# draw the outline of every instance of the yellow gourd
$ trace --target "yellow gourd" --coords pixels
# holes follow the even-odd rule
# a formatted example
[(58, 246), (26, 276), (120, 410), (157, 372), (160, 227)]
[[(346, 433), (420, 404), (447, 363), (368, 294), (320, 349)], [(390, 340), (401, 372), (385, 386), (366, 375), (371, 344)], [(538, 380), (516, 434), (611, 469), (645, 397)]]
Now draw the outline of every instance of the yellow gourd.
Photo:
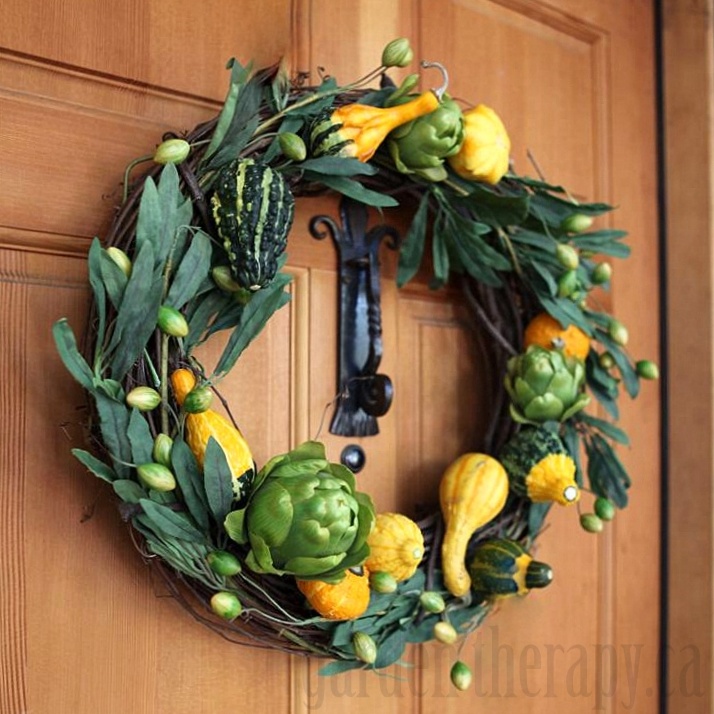
[(404, 515), (396, 513), (382, 513), (377, 515), (375, 525), (367, 540), (370, 550), (366, 565), (371, 572), (387, 572), (398, 581), (406, 580), (414, 574), (424, 554), (424, 541), (422, 532), (416, 523)]
[[(212, 436), (224, 451), (231, 473), (233, 488), (236, 498), (241, 495), (240, 477), (254, 468), (253, 458), (248, 445), (241, 433), (223, 416), (210, 409), (199, 413), (187, 413), (185, 419), (185, 440), (195, 457), (200, 467), (203, 468), (206, 449), (209, 440)], [(171, 374), (171, 384), (178, 404), (182, 405), (187, 395), (196, 385), (195, 375), (188, 369), (178, 369)]]
[(462, 597), (468, 593), (471, 585), (471, 579), (465, 565), (466, 550), (472, 534), (499, 514), (506, 502), (509, 486), (508, 476), (502, 465), (493, 457), (479, 453), (467, 453), (455, 460), (445, 471), (440, 482), (440, 503), (445, 525), (445, 531), (442, 546), (442, 568), (445, 586), (453, 596)]
[(464, 125), (464, 140), (458, 153), (449, 157), (448, 161), (455, 172), (466, 179), (486, 182), (490, 184), (497, 184), (508, 170), (511, 145), (510, 139), (500, 117), (490, 108), (483, 104), (463, 113)]
[(338, 583), (332, 584), (317, 580), (296, 580), (297, 587), (305, 596), (312, 608), (316, 610), (322, 617), (332, 620), (343, 620), (354, 619), (362, 615), (368, 607), (370, 594), (368, 570), (364, 567), (361, 574), (357, 574), (349, 570), (345, 570), (345, 577)]

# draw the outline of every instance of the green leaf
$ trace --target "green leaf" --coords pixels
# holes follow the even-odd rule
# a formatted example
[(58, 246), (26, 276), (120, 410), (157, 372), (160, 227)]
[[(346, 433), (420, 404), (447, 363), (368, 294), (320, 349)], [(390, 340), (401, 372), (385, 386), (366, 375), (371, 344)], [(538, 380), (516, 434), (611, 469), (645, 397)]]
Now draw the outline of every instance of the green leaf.
[(90, 453), (84, 450), (75, 447), (71, 452), (89, 471), (103, 480), (112, 483), (117, 479), (117, 475), (112, 468)]
[(480, 220), (492, 226), (506, 227), (520, 224), (527, 218), (530, 198), (526, 193), (516, 196), (510, 196), (499, 194), (483, 185), (473, 182), (471, 186), (471, 192), (470, 197), (458, 200), (475, 212)]
[(374, 191), (365, 187), (357, 181), (341, 176), (330, 176), (309, 171), (305, 171), (305, 178), (309, 181), (313, 181), (318, 182), (335, 191), (364, 204), (369, 206), (380, 207), (394, 207), (399, 205), (397, 200), (388, 195)]
[(373, 175), (377, 173), (377, 168), (372, 165), (351, 157), (325, 156), (306, 160), (299, 164), (300, 168), (311, 172), (333, 176)]
[(233, 492), (231, 470), (221, 445), (211, 436), (207, 443), (204, 461), (204, 483), (208, 506), (216, 522), (222, 524), (230, 511), (234, 496)]
[(541, 263), (535, 260), (531, 260), (529, 266), (535, 274), (534, 278), (538, 279), (539, 277), (548, 296), (553, 297), (557, 296), (558, 288), (557, 282), (549, 269)]
[(318, 676), (325, 676), (325, 677), (343, 673), (355, 669), (366, 668), (366, 665), (362, 661), (354, 659), (356, 660), (335, 660), (326, 665), (325, 665), (318, 670)]
[(552, 504), (550, 503), (531, 503), (528, 512), (528, 530), (531, 536), (534, 537), (542, 531), (543, 524)]
[(97, 322), (95, 344), (95, 364), (97, 361), (104, 341), (106, 326), (106, 295), (102, 273), (102, 256), (105, 254), (98, 239), (95, 237), (92, 241), (89, 252), (88, 259), (89, 281), (93, 291), (95, 304), (97, 311)]
[(582, 421), (598, 430), (606, 437), (622, 445), (629, 446), (630, 442), (629, 438), (623, 430), (610, 422), (598, 418), (582, 412), (579, 416)]
[(231, 70), (231, 75), (227, 94), (209, 145), (204, 156), (204, 162), (216, 152), (223, 142), (228, 131), (232, 124), (241, 91), (248, 79), (253, 67), (252, 62), (245, 68), (233, 57), (227, 64), (227, 68)]
[(446, 240), (444, 233), (444, 220), (443, 213), (439, 213), (435, 222), (432, 238), (432, 250), (434, 274), (436, 283), (440, 286), (444, 285), (448, 281), (449, 271), (449, 258)]
[(573, 236), (572, 241), (575, 246), (581, 250), (588, 250), (599, 253), (621, 258), (626, 258), (631, 254), (631, 250), (629, 246), (618, 241), (628, 235), (625, 231), (613, 230), (606, 230)]
[(63, 318), (54, 323), (52, 331), (57, 351), (65, 367), (79, 384), (90, 392), (94, 392), (94, 373), (78, 350), (76, 340), (73, 332), (66, 319)]
[(131, 446), (132, 460), (136, 465), (146, 464), (153, 461), (153, 440), (148, 423), (142, 414), (138, 409), (132, 409), (127, 431), (127, 436)]
[(171, 464), (184, 502), (190, 513), (196, 522), (204, 531), (208, 531), (209, 526), (208, 511), (208, 505), (206, 500), (202, 474), (195, 457), (186, 443), (181, 437), (177, 437), (174, 441), (171, 451)]
[(212, 247), (210, 237), (204, 232), (199, 230), (194, 234), (187, 250), (183, 257), (175, 274), (166, 299), (167, 304), (179, 310), (196, 295), (201, 285), (208, 274), (211, 266)]
[(113, 379), (121, 381), (133, 364), (142, 353), (150, 336), (155, 328), (162, 297), (162, 275), (154, 270), (154, 252), (151, 243), (146, 242), (140, 250), (134, 262), (132, 273), (125, 290), (123, 301), (115, 322), (113, 334), (107, 352), (114, 350), (111, 359), (111, 374)]
[(208, 327), (219, 312), (235, 304), (232, 296), (217, 289), (197, 298), (195, 309), (192, 302), (189, 306), (187, 318), (189, 323), (189, 333), (184, 339), (184, 349), (187, 355), (191, 354), (192, 350), (206, 339)]
[(627, 356), (622, 350), (621, 346), (612, 339), (606, 331), (597, 328), (595, 335), (595, 339), (601, 343), (611, 354), (620, 372), (625, 389), (630, 397), (634, 399), (638, 396), (640, 388), (640, 382), (635, 368), (632, 364)]
[(586, 440), (586, 450), (588, 458), (588, 474), (592, 491), (597, 495), (608, 498), (619, 508), (626, 508), (628, 501), (627, 490), (630, 485), (630, 479), (624, 467), (608, 442), (597, 434)]
[(254, 294), (243, 310), (239, 324), (233, 331), (214, 371), (214, 376), (220, 376), (230, 371), (244, 350), (261, 331), (275, 312), (289, 302), (291, 296), (283, 290), (290, 279), (286, 274), (278, 274), (270, 285)]
[(383, 668), (395, 663), (399, 660), (403, 653), (407, 643), (407, 631), (402, 629), (397, 629), (378, 643), (377, 657), (373, 667), (377, 669)]
[(124, 404), (117, 402), (98, 392), (95, 396), (95, 401), (100, 421), (100, 428), (103, 441), (114, 461), (114, 468), (119, 478), (125, 478), (129, 472), (129, 468), (126, 464), (132, 462), (131, 446), (127, 435), (129, 423), (129, 411)]
[(574, 462), (576, 467), (575, 479), (579, 486), (582, 486), (584, 482), (584, 472), (582, 467), (581, 450), (581, 441), (580, 436), (572, 421), (574, 420), (569, 420), (563, 424), (561, 437), (567, 452)]
[(230, 512), (226, 517), (224, 521), (224, 528), (228, 536), (234, 541), (239, 544), (245, 544), (247, 541), (247, 535), (245, 531), (245, 509), (241, 509)]
[(200, 543), (204, 543), (206, 539), (204, 534), (194, 526), (184, 514), (177, 513), (166, 506), (156, 503), (149, 499), (141, 499), (140, 502), (146, 516), (156, 528), (159, 533), (191, 542)]
[(422, 259), (426, 237), (427, 218), (430, 195), (429, 191), (425, 191), (421, 197), (419, 205), (403, 242), (400, 247), (399, 259), (397, 275), (397, 284), (400, 288), (410, 281), (418, 272)]
[(103, 283), (106, 289), (106, 292), (113, 306), (118, 310), (121, 304), (128, 279), (124, 272), (120, 268), (104, 250), (99, 255), (99, 267)]
[(147, 492), (138, 482), (128, 479), (120, 479), (113, 482), (113, 489), (122, 501), (133, 504), (139, 504), (141, 500), (147, 497)]
[(509, 236), (512, 242), (521, 244), (540, 249), (548, 254), (555, 255), (557, 242), (552, 236), (528, 230), (519, 229), (509, 232)]
[(255, 76), (239, 89), (239, 93), (230, 123), (215, 153), (207, 154), (204, 158), (205, 171), (219, 169), (237, 157), (255, 133), (260, 121), (259, 113), (262, 94), (261, 79)]

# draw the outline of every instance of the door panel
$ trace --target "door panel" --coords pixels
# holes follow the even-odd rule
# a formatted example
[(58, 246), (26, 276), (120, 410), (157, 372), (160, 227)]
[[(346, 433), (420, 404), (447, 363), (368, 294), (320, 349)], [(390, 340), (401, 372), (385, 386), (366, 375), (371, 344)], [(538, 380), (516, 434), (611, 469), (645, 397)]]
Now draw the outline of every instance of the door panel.
[[(324, 69), (344, 82), (374, 67), (387, 40), (411, 36), (416, 56), (444, 62), (450, 70), (452, 95), (496, 107), (512, 135), (516, 170), (567, 185), (578, 198), (608, 201), (621, 206), (609, 221), (630, 231), (635, 258), (617, 267), (614, 291), (600, 300), (631, 328), (633, 355), (657, 355), (657, 314), (641, 307), (657, 303), (653, 80), (651, 3), (577, 0), (367, 0), (277, 0), (230, 3), (132, 2), (111, 8), (74, 1), (7, 0), (0, 38), (0, 287), (4, 307), (0, 337), (6, 439), (2, 441), (0, 585), (0, 712), (37, 714), (230, 712), (237, 707), (281, 712), (385, 710), (466, 712), (477, 706), (493, 712), (656, 711), (659, 579), (656, 564), (659, 487), (657, 394), (652, 388), (622, 410), (634, 446), (621, 454), (635, 480), (631, 506), (598, 538), (580, 531), (574, 511), (557, 510), (538, 544), (538, 556), (552, 564), (557, 578), (551, 589), (505, 605), (471, 636), (463, 649), (429, 645), (408, 650), (413, 667), (380, 677), (360, 671), (327, 680), (317, 675), (321, 662), (231, 645), (197, 623), (175, 602), (141, 561), (105, 487), (71, 459), (69, 448), (82, 445), (82, 394), (67, 378), (51, 343), (50, 324), (63, 315), (81, 332), (87, 306), (85, 255), (91, 236), (104, 234), (119, 200), (120, 178), (127, 160), (151, 150), (166, 130), (184, 131), (215, 113), (226, 90), (225, 60), (234, 55), (261, 65), (287, 57), (295, 71)], [(427, 271), (405, 290), (395, 288), (396, 254), (382, 247), (384, 356), (381, 367), (395, 382), (395, 400), (376, 437), (344, 440), (327, 432), (337, 390), (337, 283), (335, 247), (308, 234), (309, 219), (316, 214), (339, 215), (335, 198), (300, 200), (288, 250), (293, 296), (221, 387), (259, 462), (311, 437), (323, 439), (333, 460), (349, 442), (361, 443), (367, 454), (367, 466), (356, 478), (382, 511), (396, 509), (416, 517), (435, 508), (439, 473), (457, 454), (476, 448), (489, 420), (484, 386), (492, 379), (478, 355), (458, 291), (430, 292)], [(448, 682), (449, 667), (458, 655), (474, 668), (474, 690), (458, 695)], [(403, 231), (409, 216), (387, 211), (385, 220)], [(220, 353), (218, 339), (202, 353), (208, 364)], [(80, 18), (85, 28), (82, 43), (74, 40)]]

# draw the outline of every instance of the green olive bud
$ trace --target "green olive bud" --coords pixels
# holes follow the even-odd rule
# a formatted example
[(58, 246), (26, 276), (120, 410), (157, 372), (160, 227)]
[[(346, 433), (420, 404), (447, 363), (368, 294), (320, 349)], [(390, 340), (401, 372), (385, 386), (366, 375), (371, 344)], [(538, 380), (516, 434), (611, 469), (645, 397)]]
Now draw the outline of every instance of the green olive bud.
[(575, 270), (579, 264), (579, 253), (574, 247), (568, 244), (559, 244), (556, 249), (556, 258), (562, 266), (571, 270)]
[(603, 521), (612, 521), (616, 513), (614, 504), (609, 499), (602, 497), (598, 497), (594, 503), (594, 510), (596, 515)]
[(458, 633), (451, 623), (444, 621), (440, 621), (434, 625), (433, 634), (435, 639), (445, 644), (453, 644), (458, 638)]
[(611, 319), (608, 329), (608, 332), (613, 341), (620, 346), (625, 346), (629, 339), (629, 334), (627, 329), (623, 323), (615, 319)]
[(225, 591), (219, 591), (212, 596), (210, 600), (210, 605), (213, 612), (220, 617), (226, 620), (231, 621), (237, 618), (241, 613), (243, 608), (241, 602), (234, 593)]
[(211, 569), (219, 575), (228, 577), (240, 573), (242, 569), (240, 562), (232, 553), (222, 550), (215, 550), (208, 554), (206, 559)]
[(145, 386), (134, 387), (126, 396), (125, 399), (126, 404), (131, 407), (136, 408), (140, 411), (145, 412), (155, 409), (161, 402), (161, 396), (155, 389)]
[(610, 352), (603, 352), (598, 358), (598, 362), (601, 367), (606, 370), (612, 369), (615, 365), (615, 360)]
[(563, 273), (558, 280), (558, 297), (572, 297), (575, 292), (576, 292), (579, 285), (578, 275), (576, 270), (570, 270)]
[(385, 47), (382, 54), (382, 65), (385, 67), (406, 67), (413, 61), (413, 53), (408, 38), (398, 38), (388, 43)]
[(228, 266), (223, 265), (214, 267), (211, 272), (213, 280), (219, 288), (225, 292), (233, 293), (242, 290), (242, 287), (233, 279), (231, 271)]
[(607, 262), (603, 262), (596, 265), (593, 270), (591, 275), (591, 279), (594, 284), (599, 285), (606, 283), (610, 280), (613, 272), (611, 264)]
[(307, 155), (307, 151), (305, 143), (301, 137), (296, 134), (288, 132), (279, 133), (278, 140), (282, 153), (287, 158), (299, 162), (304, 161)]
[(585, 513), (580, 516), (580, 523), (582, 528), (586, 531), (592, 533), (600, 533), (603, 529), (603, 522), (599, 516), (594, 513)]
[(182, 313), (170, 306), (166, 305), (162, 305), (159, 309), (157, 324), (160, 330), (165, 334), (175, 337), (185, 337), (189, 331), (189, 325)]
[(377, 655), (377, 646), (373, 638), (369, 635), (363, 632), (358, 632), (353, 633), (352, 640), (352, 645), (356, 656), (360, 660), (368, 664), (372, 664), (376, 661)]
[(186, 396), (182, 408), (186, 413), (195, 414), (204, 412), (210, 408), (213, 398), (213, 394), (209, 386), (196, 386)]
[(440, 593), (433, 591), (425, 591), (421, 593), (419, 600), (422, 607), (425, 611), (432, 613), (440, 613), (444, 611), (446, 606), (443, 598)]
[(470, 687), (472, 680), (472, 671), (463, 661), (459, 660), (455, 662), (450, 671), (450, 676), (452, 684), (461, 691), (465, 691)]
[(636, 363), (636, 372), (641, 378), (651, 380), (657, 380), (659, 377), (659, 369), (657, 364), (650, 360), (641, 360)]
[(575, 233), (580, 233), (589, 229), (593, 223), (593, 218), (587, 215), (576, 213), (574, 213), (565, 218), (561, 223), (561, 228), (565, 231)]
[(173, 491), (176, 487), (176, 481), (173, 473), (165, 466), (159, 463), (153, 462), (137, 466), (137, 472), (139, 479), (143, 485), (152, 490), (159, 492), (166, 492)]
[(152, 456), (155, 462), (159, 463), (167, 467), (171, 467), (171, 452), (173, 445), (173, 441), (168, 435), (161, 433), (155, 438), (152, 452)]
[(373, 591), (379, 593), (392, 593), (397, 590), (398, 584), (395, 578), (390, 573), (381, 571), (370, 573), (369, 578), (370, 586)]
[(157, 148), (153, 157), (154, 162), (161, 164), (177, 164), (181, 163), (188, 157), (191, 148), (189, 143), (183, 139), (176, 138), (163, 141)]
[(126, 277), (130, 277), (132, 270), (132, 262), (124, 251), (119, 248), (111, 245), (106, 251), (108, 255), (112, 260), (122, 271)]

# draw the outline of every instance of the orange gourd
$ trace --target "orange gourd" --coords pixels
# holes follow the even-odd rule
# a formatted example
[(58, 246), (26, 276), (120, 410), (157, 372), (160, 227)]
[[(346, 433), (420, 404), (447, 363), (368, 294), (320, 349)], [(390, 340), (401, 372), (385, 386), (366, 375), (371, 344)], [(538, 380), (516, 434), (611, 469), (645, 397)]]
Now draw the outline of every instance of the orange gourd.
[(350, 570), (345, 570), (345, 577), (336, 584), (332, 584), (317, 580), (296, 580), (297, 588), (304, 594), (312, 608), (316, 610), (322, 617), (332, 620), (345, 620), (354, 619), (362, 615), (366, 610), (369, 604), (370, 593), (368, 572), (367, 568), (362, 568), (362, 573), (358, 574)]
[(582, 360), (586, 359), (590, 349), (590, 338), (579, 328), (572, 324), (565, 328), (554, 318), (550, 314), (543, 312), (535, 316), (528, 324), (524, 333), (524, 349), (534, 344), (547, 349), (561, 349), (565, 354)]

